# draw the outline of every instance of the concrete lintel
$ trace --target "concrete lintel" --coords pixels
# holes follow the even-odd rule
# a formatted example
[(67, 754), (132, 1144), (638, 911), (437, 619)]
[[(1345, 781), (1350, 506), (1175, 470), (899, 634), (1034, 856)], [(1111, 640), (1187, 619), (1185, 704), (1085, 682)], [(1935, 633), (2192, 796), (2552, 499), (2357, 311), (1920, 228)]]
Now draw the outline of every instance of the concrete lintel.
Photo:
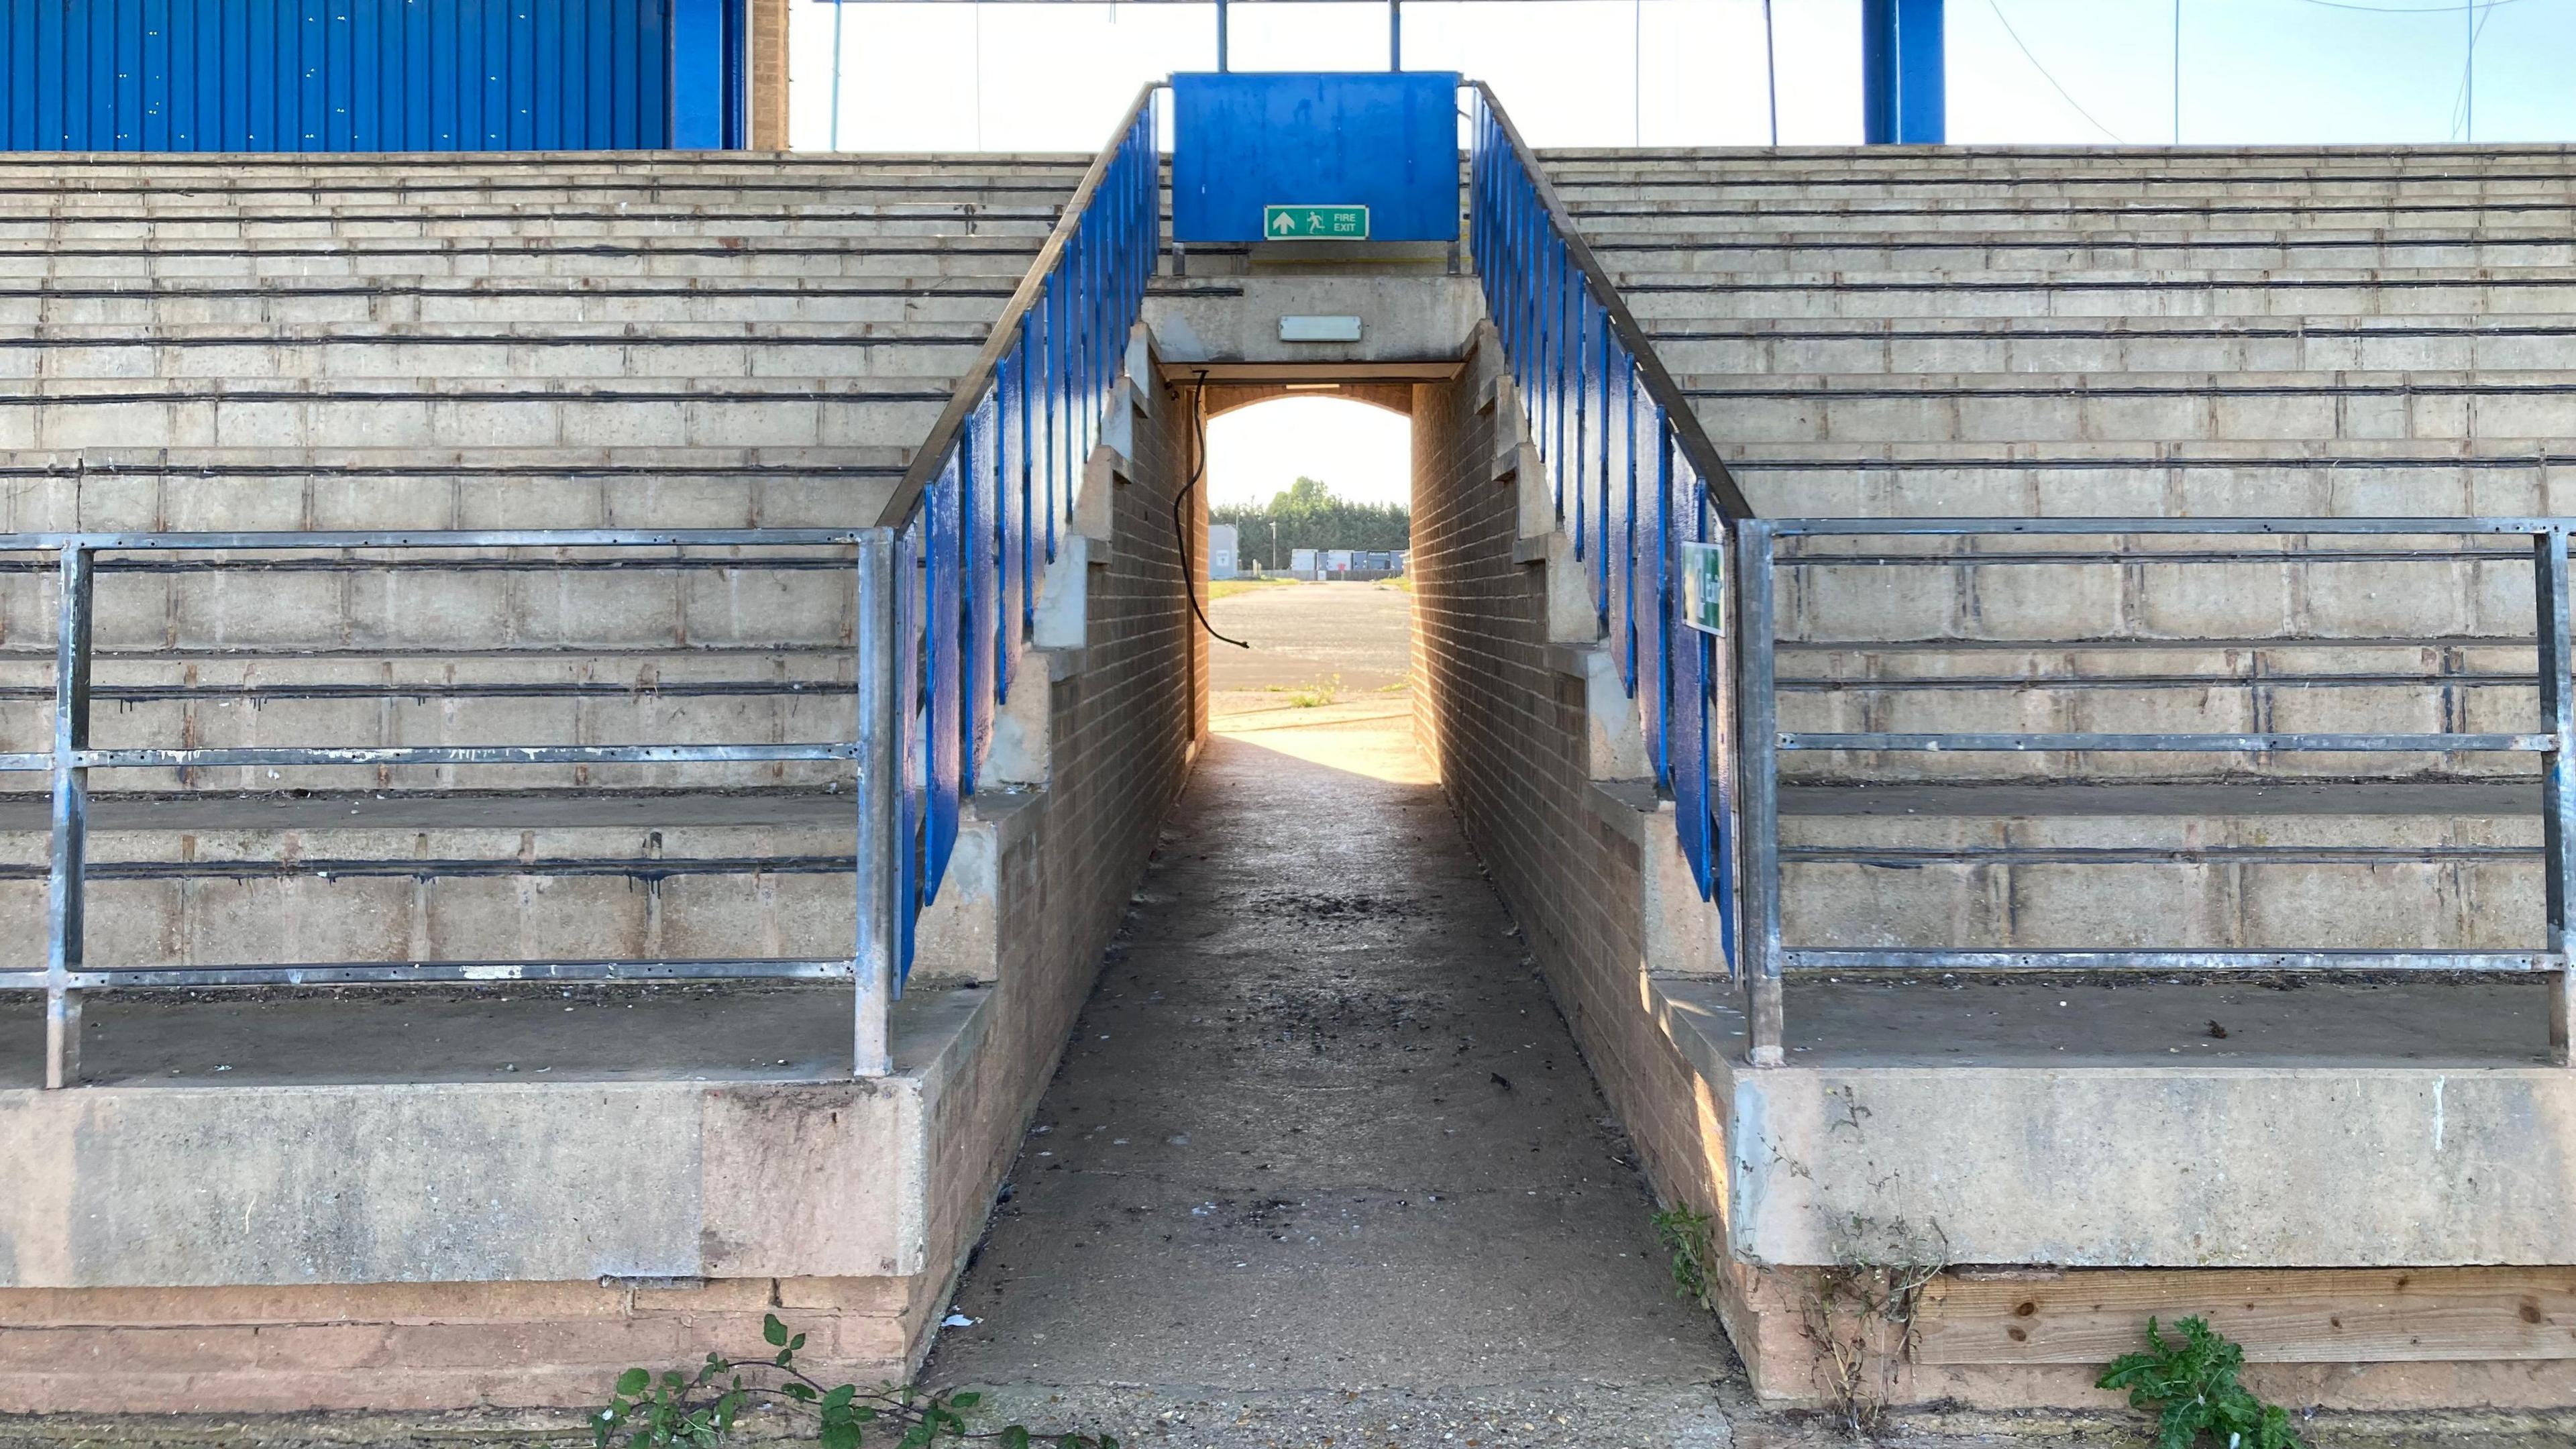
[[(1145, 319), (1164, 370), (1184, 375), (1248, 367), (1328, 368), (1345, 380), (1374, 375), (1366, 369), (1394, 364), (1434, 364), (1436, 372), (1398, 370), (1385, 374), (1396, 381), (1453, 376), (1483, 316), (1483, 297), (1473, 278), (1355, 272), (1242, 278), (1231, 296), (1156, 293), (1146, 301)], [(1358, 315), (1368, 319), (1361, 341), (1353, 343), (1296, 343), (1280, 341), (1279, 318), (1293, 315)]]
[(1728, 981), (1650, 976), (1649, 1010), (1727, 1110), (1728, 1240), (1736, 1257), (1764, 1265), (1826, 1265), (1855, 1257), (1935, 1253), (1951, 1263), (2077, 1267), (2373, 1267), (2576, 1263), (2576, 1073), (2542, 1066), (2485, 1068), (2147, 1065), (2112, 1067), (1745, 1067), (1741, 1011)]
[(1524, 536), (1515, 538), (1512, 557), (1515, 564), (1522, 565), (1544, 564), (1549, 560), (1551, 552), (1551, 538), (1543, 536)]

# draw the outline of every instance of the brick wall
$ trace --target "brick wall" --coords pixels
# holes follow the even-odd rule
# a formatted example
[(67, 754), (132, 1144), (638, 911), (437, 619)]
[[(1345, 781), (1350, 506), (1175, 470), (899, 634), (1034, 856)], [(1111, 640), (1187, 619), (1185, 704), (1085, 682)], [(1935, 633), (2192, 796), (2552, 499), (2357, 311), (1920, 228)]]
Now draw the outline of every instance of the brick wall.
[[(1001, 959), (988, 1036), (972, 1049), (974, 1066), (934, 1109), (929, 1257), (936, 1291), (916, 1305), (920, 1315), (934, 1312), (981, 1232), (993, 1198), (1095, 981), (1106, 949), (1189, 773), (1206, 721), (1206, 642), (1190, 611), (1170, 513), (1174, 492), (1186, 478), (1187, 420), (1182, 405), (1157, 389), (1134, 419), (1130, 456), (1114, 482), (1108, 546), (1095, 552), (1087, 588), (1087, 641), (1078, 668), (1051, 686), (1051, 777), (1038, 819), (1005, 849), (1000, 864)], [(1198, 489), (1183, 520), (1204, 538), (1205, 492)], [(1047, 660), (1032, 650), (1024, 678), (1043, 679)], [(1205, 554), (1193, 552), (1193, 587), (1205, 589)]]
[(749, 44), (751, 148), (757, 150), (786, 150), (789, 146), (789, 50), (790, 0), (751, 0)]
[(1495, 460), (1520, 431), (1508, 383), (1497, 386), (1500, 350), (1488, 330), (1455, 380), (1417, 386), (1413, 416), (1416, 732), (1433, 759), (1470, 843), (1492, 874), (1606, 1095), (1633, 1137), (1658, 1192), (1714, 1213), (1722, 1197), (1723, 1111), (1645, 1009), (1640, 990), (1644, 955), (1641, 850), (1664, 848), (1660, 818), (1626, 819), (1593, 788), (1585, 682), (1559, 666), (1573, 653), (1548, 639), (1546, 564), (1514, 561), (1522, 517), (1520, 481)]
[[(1051, 786), (1010, 813), (996, 883), (1003, 955), (989, 984), (915, 978), (921, 993), (990, 992), (944, 1065), (923, 1075), (928, 1215), (919, 1272), (886, 1261), (882, 1277), (721, 1279), (659, 1287), (582, 1281), (0, 1290), (0, 1412), (244, 1412), (334, 1408), (399, 1410), (592, 1404), (625, 1366), (688, 1366), (708, 1353), (757, 1347), (762, 1314), (773, 1308), (812, 1338), (806, 1360), (820, 1370), (871, 1380), (896, 1376), (919, 1357), (988, 1212), (1193, 760), (1205, 727), (1206, 645), (1190, 614), (1169, 511), (1188, 441), (1182, 409), (1158, 392), (1135, 418), (1128, 459), (1115, 470), (1095, 467), (1095, 485), (1112, 489), (1106, 532), (1087, 581), (1087, 644), (1051, 676), (1047, 654), (1028, 651), (1021, 680), (1051, 692)], [(1184, 520), (1204, 529), (1203, 493)]]

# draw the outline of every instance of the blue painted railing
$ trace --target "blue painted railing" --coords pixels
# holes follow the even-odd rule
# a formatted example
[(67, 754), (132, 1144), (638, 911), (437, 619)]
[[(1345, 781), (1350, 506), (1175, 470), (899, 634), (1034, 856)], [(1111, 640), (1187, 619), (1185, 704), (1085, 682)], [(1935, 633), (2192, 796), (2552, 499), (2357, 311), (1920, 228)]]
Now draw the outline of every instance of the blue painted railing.
[(1752, 513), (1685, 400), (1589, 250), (1533, 154), (1485, 86), (1464, 87), (1470, 131), (1470, 240), (1485, 299), (1534, 439), (1545, 462), (1556, 511), (1590, 577), (1599, 630), (1638, 709), (1655, 778), (1673, 796), (1680, 846), (1702, 894), (1730, 916), (1732, 758), (1729, 743), (1731, 642), (1686, 626), (1678, 566), (1682, 542), (1724, 543), (1729, 521)]
[(896, 719), (901, 723), (896, 897), (901, 938), (895, 973), (897, 987), (911, 964), (917, 913), (935, 899), (957, 840), (963, 800), (974, 792), (996, 716), (1008, 703), (1020, 643), (1031, 629), (1043, 568), (1053, 560), (1117, 384), (1161, 246), (1161, 166), (1156, 127), (1159, 87), (1147, 86), (1087, 174), (881, 516), (879, 526), (896, 529)]

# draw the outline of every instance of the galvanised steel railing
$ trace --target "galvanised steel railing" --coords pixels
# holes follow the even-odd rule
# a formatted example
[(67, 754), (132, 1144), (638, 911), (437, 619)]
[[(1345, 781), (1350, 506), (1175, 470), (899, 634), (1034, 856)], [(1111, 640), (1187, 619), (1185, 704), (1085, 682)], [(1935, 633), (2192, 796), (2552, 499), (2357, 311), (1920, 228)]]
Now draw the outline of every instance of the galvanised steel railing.
[[(1865, 972), (2205, 973), (2311, 971), (2557, 973), (2550, 1014), (2553, 1050), (2562, 1065), (2569, 1060), (2571, 1008), (2576, 1006), (2576, 940), (2576, 682), (2571, 682), (2569, 518), (2068, 518), (2020, 519), (1743, 519), (1734, 526), (1741, 659), (1742, 976), (1748, 988), (1749, 1056), (1757, 1067), (1783, 1060), (1782, 981), (1788, 975)], [(2547, 949), (2536, 951), (2282, 950), (1968, 950), (1944, 948), (1819, 949), (1782, 943), (1778, 756), (1803, 751), (2203, 753), (2511, 753), (2540, 755)], [(2534, 579), (2539, 718), (2533, 731), (2472, 733), (2054, 732), (1855, 733), (1783, 732), (1776, 725), (1777, 569), (1849, 564), (1832, 552), (1780, 554), (1779, 539), (1972, 537), (2125, 537), (2155, 536), (2523, 538)], [(2229, 563), (2281, 559), (2280, 551), (2214, 547), (2185, 555), (2101, 553), (2099, 562)], [(2063, 554), (1996, 553), (1926, 555), (1907, 562), (1932, 567), (2064, 565)]]
[[(46, 1001), (45, 1084), (60, 1088), (78, 1080), (82, 993), (116, 988), (477, 982), (781, 978), (855, 981), (853, 1069), (860, 1076), (891, 1072), (890, 1007), (908, 973), (918, 912), (937, 894), (997, 711), (1007, 702), (1018, 643), (1032, 623), (1040, 569), (1055, 556), (1160, 251), (1155, 87), (1146, 87), (1092, 167), (873, 529), (392, 531), (0, 534), (0, 554), (38, 550), (58, 557), (60, 601), (53, 746), (49, 751), (0, 753), (0, 772), (46, 772), (52, 795), (46, 967), (0, 972), (0, 990), (42, 991)], [(857, 930), (848, 958), (625, 959), (307, 963), (92, 969), (84, 949), (90, 771), (99, 769), (339, 766), (762, 763), (845, 760), (855, 763)], [(855, 547), (857, 724), (852, 740), (757, 744), (93, 749), (90, 743), (93, 589), (101, 553), (202, 554), (358, 550), (763, 548), (780, 544)]]
[(964, 798), (974, 793), (996, 714), (1008, 704), (1019, 643), (1032, 627), (1042, 568), (1057, 556), (1059, 528), (1069, 520), (1160, 254), (1161, 168), (1156, 126), (1159, 85), (1145, 85), (1087, 173), (879, 518), (893, 538), (899, 644), (894, 702), (900, 721), (899, 797), (886, 810), (897, 877), (887, 883), (897, 991), (911, 958), (918, 913), (935, 898), (956, 843)]
[[(855, 980), (854, 1065), (861, 1074), (887, 1071), (888, 1003), (897, 983), (898, 961), (887, 947), (882, 910), (870, 907), (869, 881), (886, 876), (887, 845), (868, 806), (893, 769), (891, 687), (895, 652), (890, 531), (767, 528), (735, 530), (318, 531), (159, 534), (77, 533), (0, 534), (0, 554), (40, 552), (56, 559), (57, 610), (52, 739), (49, 750), (0, 753), (0, 772), (45, 773), (51, 794), (46, 963), (42, 970), (0, 970), (0, 990), (41, 991), (45, 999), (45, 1086), (59, 1089), (78, 1081), (82, 993), (116, 989), (358, 984), (403, 986), (459, 982), (783, 979)], [(94, 968), (87, 959), (86, 920), (91, 771), (142, 769), (783, 763), (854, 760), (858, 767), (858, 928), (850, 957), (356, 962)], [(852, 740), (749, 744), (96, 748), (91, 743), (96, 582), (102, 554), (152, 555), (187, 566), (220, 566), (208, 554), (521, 549), (645, 550), (847, 547), (855, 544), (857, 726)], [(738, 567), (760, 568), (759, 558), (740, 558)]]
[(1638, 709), (1655, 778), (1673, 796), (1678, 840), (1703, 897), (1715, 900), (1733, 935), (1730, 717), (1734, 665), (1724, 640), (1686, 625), (1678, 566), (1683, 543), (1721, 543), (1752, 511), (1678, 388), (1581, 236), (1572, 215), (1488, 86), (1465, 85), (1469, 128), (1470, 242), (1487, 304), (1530, 429), (1547, 466), (1556, 513), (1588, 571), (1599, 630)]

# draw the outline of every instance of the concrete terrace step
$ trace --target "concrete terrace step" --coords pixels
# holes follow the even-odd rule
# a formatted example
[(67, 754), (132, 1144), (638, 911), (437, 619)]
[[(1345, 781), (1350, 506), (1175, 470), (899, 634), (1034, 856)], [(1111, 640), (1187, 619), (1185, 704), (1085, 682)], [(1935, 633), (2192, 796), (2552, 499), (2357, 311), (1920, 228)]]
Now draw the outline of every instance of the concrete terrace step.
[(478, 448), (449, 451), (358, 449), (91, 448), (15, 451), (0, 463), (0, 531), (99, 530), (172, 532), (274, 529), (837, 527), (872, 521), (911, 456), (907, 446), (819, 449), (676, 449)]
[(2306, 316), (2291, 320), (2154, 316), (2089, 318), (2007, 317), (1775, 319), (1761, 318), (1660, 319), (1647, 325), (1659, 355), (1674, 372), (1790, 373), (1937, 372), (2306, 372), (2429, 369), (2563, 370), (2576, 362), (2576, 316), (2520, 316), (2508, 321), (2466, 315), (2393, 318)]
[[(850, 953), (856, 900), (849, 881), (856, 823), (849, 793), (814, 790), (601, 796), (520, 792), (456, 798), (378, 798), (371, 794), (100, 800), (91, 833), (89, 960), (96, 968), (313, 961), (786, 957), (845, 958)], [(0, 919), (19, 943), (43, 940), (45, 824), (41, 797), (15, 796), (0, 805)]]
[(370, 386), (338, 380), (26, 380), (0, 393), (0, 448), (170, 447), (461, 448), (488, 447), (905, 447), (925, 436), (952, 391), (943, 379), (861, 381), (829, 376), (702, 376), (635, 379), (386, 380)]
[[(1780, 728), (1801, 733), (2240, 733), (2277, 732), (2528, 733), (2540, 720), (2530, 644), (2243, 640), (2232, 647), (2143, 641), (2131, 647), (1928, 644), (1906, 649), (1807, 646), (1783, 648)], [(1796, 751), (1782, 755), (1782, 777), (1801, 781), (2056, 781), (2145, 779), (2536, 778), (2535, 763), (2517, 754), (2484, 752), (2338, 755), (2106, 752)]]
[[(365, 630), (288, 651), (135, 646), (101, 649), (95, 742), (109, 748), (505, 745), (570, 742), (590, 744), (750, 744), (841, 741), (853, 738), (852, 648), (846, 637), (799, 645), (770, 638), (601, 650), (539, 639), (503, 642), (519, 621), (502, 612), (492, 641), (445, 648)], [(267, 790), (760, 788), (845, 782), (847, 766), (823, 761), (666, 764), (390, 765), (117, 770), (97, 776), (102, 788), (186, 793)], [(52, 687), (48, 662), (22, 648), (0, 658), (0, 737), (9, 749), (44, 749), (51, 737)]]
[(1792, 944), (1817, 947), (1944, 946), (1972, 949), (2380, 949), (2530, 951), (2544, 949), (2537, 788), (2533, 783), (2373, 784), (1818, 787), (1783, 791), (1784, 935)]
[(351, 239), (282, 242), (250, 248), (218, 243), (101, 243), (0, 248), (0, 278), (79, 280), (176, 277), (209, 278), (432, 276), (479, 277), (844, 277), (848, 276), (1017, 278), (1024, 273), (1042, 238), (981, 236), (870, 240), (741, 238), (633, 238), (611, 242), (504, 239)]
[(345, 380), (388, 378), (484, 379), (697, 377), (713, 373), (747, 378), (768, 375), (951, 379), (967, 371), (988, 330), (969, 324), (879, 323), (874, 336), (853, 336), (848, 328), (684, 325), (650, 330), (527, 324), (506, 332), (448, 326), (241, 328), (185, 325), (159, 328), (43, 327), (0, 339), (0, 386), (38, 378)]
[(2576, 276), (2563, 269), (2533, 268), (2508, 270), (2407, 269), (2347, 272), (2310, 268), (2292, 276), (2250, 272), (2082, 271), (1953, 275), (1919, 272), (1667, 274), (1613, 275), (1632, 311), (1643, 321), (1724, 317), (2063, 317), (2238, 316), (2561, 315), (2576, 311)]
[(316, 325), (367, 321), (496, 325), (571, 322), (653, 326), (672, 321), (859, 325), (900, 321), (989, 323), (1003, 311), (1017, 278), (999, 275), (918, 279), (890, 276), (861, 279), (585, 276), (556, 277), (222, 278), (154, 277), (42, 282), (0, 279), (0, 325)]
[[(1770, 516), (2321, 516), (2532, 516), (2576, 512), (2576, 451), (2562, 451), (2556, 440), (2536, 440), (2529, 450), (2401, 440), (2164, 442), (2149, 444), (2079, 440), (1994, 443), (1908, 441), (1891, 443), (1720, 442), (1718, 447), (1759, 511)], [(1871, 540), (1867, 546), (1900, 547), (1895, 540)], [(2126, 546), (2155, 547), (2143, 538)]]
[(2565, 228), (2419, 229), (2410, 234), (2356, 233), (2340, 228), (2282, 234), (2271, 232), (2150, 234), (2114, 227), (2096, 234), (1854, 231), (1831, 234), (1649, 232), (1602, 225), (1587, 229), (1587, 241), (1606, 267), (1643, 274), (1830, 270), (1964, 272), (2131, 268), (2169, 270), (2200, 266), (2239, 270), (2307, 267), (2445, 269), (2568, 265), (2576, 260), (2576, 241)]
[(1599, 197), (1577, 184), (1561, 193), (1570, 211), (1588, 226), (1640, 231), (1672, 228), (1721, 234), (1740, 229), (1762, 232), (1842, 225), (1893, 232), (2075, 230), (2100, 226), (2149, 233), (2171, 229), (2219, 234), (2239, 228), (2275, 231), (2313, 224), (2342, 228), (2463, 226), (2484, 223), (2544, 227), (2576, 211), (2576, 188), (2564, 195), (2542, 193), (2506, 198), (2403, 194), (2379, 198), (2317, 197), (2293, 193), (2252, 197), (2015, 197), (1912, 196), (1889, 198), (1855, 198), (1833, 194), (1756, 196), (1718, 201), (1660, 196)]
[(1777, 375), (1685, 374), (1676, 379), (1712, 433), (1750, 446), (1770, 441), (1945, 441), (2046, 442), (2060, 439), (2170, 441), (2403, 439), (2500, 445), (2527, 455), (2576, 430), (2576, 379), (2563, 372), (2426, 372), (2169, 373), (2124, 377), (2078, 373)]
[(1054, 208), (1026, 207), (996, 210), (959, 206), (876, 210), (801, 208), (740, 214), (681, 209), (643, 216), (624, 208), (472, 211), (460, 209), (340, 209), (318, 214), (310, 208), (245, 217), (52, 214), (43, 218), (0, 213), (0, 243), (11, 245), (229, 245), (263, 247), (341, 239), (425, 238), (454, 241), (499, 238), (546, 240), (706, 239), (711, 238), (872, 239), (915, 237), (1004, 237), (1043, 240), (1057, 222)]

